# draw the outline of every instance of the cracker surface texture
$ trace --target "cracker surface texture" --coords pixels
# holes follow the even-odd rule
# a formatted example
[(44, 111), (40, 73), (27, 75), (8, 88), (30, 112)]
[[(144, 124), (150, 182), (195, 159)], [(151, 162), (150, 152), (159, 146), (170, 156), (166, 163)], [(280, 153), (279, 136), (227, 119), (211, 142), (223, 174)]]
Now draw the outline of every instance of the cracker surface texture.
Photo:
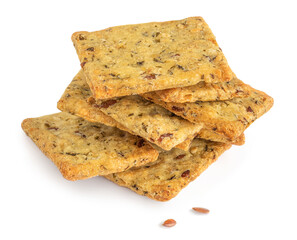
[(168, 201), (174, 197), (185, 187), (192, 181), (194, 180), (225, 151), (231, 147), (231, 144), (213, 142), (200, 139), (195, 139), (192, 143), (189, 151), (185, 151), (177, 149), (173, 149), (167, 152), (165, 151), (161, 152), (157, 161), (138, 168), (133, 168), (121, 173), (117, 173), (105, 176), (105, 177), (121, 186), (127, 187), (139, 194), (144, 195), (152, 199), (160, 201)]
[(192, 17), (181, 20), (164, 22), (155, 22), (140, 24), (113, 27), (99, 31), (93, 32), (77, 32), (72, 35), (72, 39), (89, 85), (93, 94), (96, 99), (103, 99), (129, 95), (164, 89), (194, 85), (201, 81), (210, 82), (218, 82), (231, 81), (233, 74), (225, 57), (217, 43), (215, 37), (206, 23), (201, 17)]
[(46, 156), (52, 160), (66, 179), (71, 180), (75, 180), (84, 179), (100, 175), (106, 175), (111, 173), (123, 171), (135, 166), (140, 166), (156, 160), (158, 156), (158, 152), (148, 143), (141, 138), (130, 134), (115, 128), (106, 126), (102, 124), (91, 123), (79, 117), (66, 113), (58, 113), (37, 118), (31, 118), (25, 119), (22, 123), (22, 127), (26, 134), (30, 137)]
[(235, 77), (230, 81), (226, 82), (212, 83), (200, 82), (196, 85), (180, 88), (175, 88), (157, 91), (156, 92), (162, 101), (169, 102), (178, 102), (182, 103), (186, 102), (207, 101), (217, 101), (230, 100), (234, 98), (238, 98), (247, 97), (250, 92), (250, 88), (245, 84), (241, 81)]

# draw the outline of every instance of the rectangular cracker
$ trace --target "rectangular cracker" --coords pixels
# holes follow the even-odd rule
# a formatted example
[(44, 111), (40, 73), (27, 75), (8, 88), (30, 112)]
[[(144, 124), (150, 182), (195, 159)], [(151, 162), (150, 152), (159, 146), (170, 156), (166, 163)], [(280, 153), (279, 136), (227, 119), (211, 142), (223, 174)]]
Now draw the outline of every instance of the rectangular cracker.
[(150, 102), (139, 96), (130, 96), (104, 101), (96, 101), (91, 97), (92, 95), (87, 84), (82, 70), (81, 70), (67, 88), (63, 95), (58, 103), (58, 108), (63, 111), (66, 111), (84, 118), (92, 122), (100, 122), (108, 125), (112, 125), (136, 135), (138, 135), (166, 150), (169, 150), (183, 142), (183, 145), (179, 146), (180, 148), (187, 149), (191, 141), (202, 128), (202, 124), (194, 124), (180, 117), (173, 114), (169, 111), (156, 104)]
[(230, 81), (232, 77), (232, 72), (222, 51), (219, 47), (212, 32), (204, 20), (200, 17), (192, 17), (181, 20), (164, 22), (155, 22), (132, 25), (118, 26), (94, 32), (77, 32), (72, 35), (72, 40), (76, 49), (82, 67), (86, 75), (87, 80), (93, 94), (96, 99), (104, 99), (135, 94), (164, 89), (194, 85), (201, 81), (210, 82), (215, 82)]
[(233, 141), (240, 136), (249, 125), (269, 110), (273, 104), (273, 98), (262, 92), (252, 88), (249, 85), (250, 91), (249, 97), (243, 98), (235, 98), (231, 100), (221, 101), (203, 102), (199, 101), (192, 103), (181, 103), (163, 102), (155, 92), (142, 94), (146, 98), (160, 105), (179, 116), (180, 116), (194, 123), (203, 123), (206, 128), (226, 137), (229, 141)]
[(104, 177), (122, 186), (129, 188), (137, 193), (159, 201), (168, 201), (174, 197), (185, 187), (192, 181), (194, 180), (225, 151), (231, 147), (231, 144), (213, 142), (196, 138), (192, 143), (189, 151), (185, 151), (177, 149), (173, 149), (168, 152), (160, 152), (158, 160), (154, 162), (138, 168), (132, 168), (124, 172), (111, 174)]
[(234, 98), (238, 98), (247, 97), (250, 91), (249, 87), (241, 81), (235, 77), (230, 81), (226, 82), (212, 83), (200, 82), (196, 85), (180, 88), (175, 88), (162, 90), (154, 92), (159, 96), (162, 101), (169, 102), (177, 102), (182, 103), (186, 102), (207, 101), (218, 101), (229, 100)]
[(36, 118), (31, 118), (25, 119), (22, 123), (22, 127), (26, 134), (30, 137), (46, 156), (52, 160), (66, 179), (74, 181), (75, 180), (84, 179), (100, 175), (106, 175), (111, 173), (124, 171), (132, 167), (140, 166), (156, 160), (158, 156), (158, 151), (153, 148), (150, 144), (143, 139), (113, 127), (109, 127), (98, 123), (91, 123), (79, 117), (63, 112)]

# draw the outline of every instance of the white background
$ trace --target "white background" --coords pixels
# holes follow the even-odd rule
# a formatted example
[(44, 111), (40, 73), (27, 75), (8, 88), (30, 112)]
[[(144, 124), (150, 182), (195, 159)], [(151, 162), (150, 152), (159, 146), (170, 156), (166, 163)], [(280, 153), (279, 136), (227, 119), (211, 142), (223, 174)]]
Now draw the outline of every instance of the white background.
[[(171, 239), (297, 239), (297, 206), (296, 187), (297, 183), (296, 128), (297, 66), (296, 1), (222, 1), (185, 1), (98, 1), (0, 1), (0, 24), (1, 108), (0, 129), (1, 136), (0, 211), (0, 239)], [(181, 19), (190, 16), (202, 16), (211, 27), (233, 70), (240, 79), (274, 97), (275, 104), (271, 111), (255, 122), (246, 132), (246, 144), (241, 147), (234, 146), (195, 181), (169, 202), (159, 202), (148, 199), (99, 177), (83, 181), (71, 182), (64, 179), (52, 162), (43, 155), (21, 129), (21, 120), (30, 117), (36, 117), (57, 112), (56, 104), (66, 87), (80, 68), (78, 59), (70, 38), (73, 32), (82, 30), (89, 31), (99, 30), (110, 26), (135, 23)], [(198, 215), (190, 209), (195, 206), (210, 208), (209, 215)], [(162, 221), (173, 217), (177, 222), (176, 226), (168, 229), (161, 226)]]

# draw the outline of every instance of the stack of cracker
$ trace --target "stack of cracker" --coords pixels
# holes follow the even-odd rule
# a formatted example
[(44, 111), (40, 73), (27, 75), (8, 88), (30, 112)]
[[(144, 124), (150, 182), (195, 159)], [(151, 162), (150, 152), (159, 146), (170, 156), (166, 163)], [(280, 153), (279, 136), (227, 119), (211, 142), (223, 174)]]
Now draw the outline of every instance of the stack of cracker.
[(58, 108), (63, 112), (37, 118), (23, 120), (22, 126), (25, 132), (50, 159), (55, 163), (65, 178), (69, 180), (84, 179), (100, 175), (122, 186), (127, 187), (140, 194), (159, 201), (165, 201), (174, 197), (187, 185), (196, 178), (225, 151), (230, 148), (232, 144), (241, 145), (245, 142), (244, 131), (257, 119), (269, 110), (273, 104), (273, 99), (266, 94), (253, 88), (239, 80), (230, 68), (224, 55), (209, 27), (201, 17), (193, 17), (177, 21), (149, 23), (114, 27), (94, 32), (78, 32), (73, 34), (72, 39), (81, 63), (81, 69), (69, 85), (58, 103)]

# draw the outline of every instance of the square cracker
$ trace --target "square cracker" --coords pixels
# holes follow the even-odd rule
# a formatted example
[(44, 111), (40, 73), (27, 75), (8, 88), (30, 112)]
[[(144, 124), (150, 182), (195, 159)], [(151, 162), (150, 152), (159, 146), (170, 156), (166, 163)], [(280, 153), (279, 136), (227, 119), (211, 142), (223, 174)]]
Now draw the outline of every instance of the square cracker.
[(84, 179), (100, 175), (106, 175), (111, 173), (123, 171), (135, 166), (140, 166), (156, 160), (158, 156), (158, 152), (148, 143), (141, 138), (130, 134), (113, 127), (109, 127), (102, 124), (91, 123), (79, 117), (66, 113), (58, 113), (37, 118), (31, 118), (25, 119), (22, 123), (22, 128), (26, 133), (42, 151), (48, 157), (52, 160), (66, 179), (71, 180), (75, 180)]
[(164, 89), (194, 85), (201, 81), (212, 82), (230, 81), (232, 77), (232, 72), (224, 56), (215, 39), (215, 37), (206, 23), (201, 17), (191, 17), (182, 20), (163, 22), (154, 22), (141, 24), (118, 26), (94, 32), (77, 32), (72, 35), (72, 39), (91, 90), (96, 99), (103, 99), (129, 95)]
[(204, 123), (205, 128), (224, 136), (229, 140), (233, 141), (239, 137), (250, 124), (267, 112), (273, 105), (273, 98), (264, 93), (249, 86), (250, 90), (250, 94), (244, 98), (235, 98), (230, 100), (205, 102), (199, 101), (192, 103), (190, 102), (184, 103), (163, 102), (155, 92), (142, 94), (142, 96), (160, 105), (179, 116), (180, 116), (194, 123)]
[(182, 103), (186, 102), (207, 101), (218, 101), (229, 100), (235, 98), (240, 98), (247, 97), (250, 92), (250, 88), (245, 84), (241, 81), (235, 77), (230, 81), (226, 82), (212, 83), (200, 82), (196, 85), (180, 88), (175, 88), (162, 90), (154, 92), (159, 96), (162, 101), (169, 102), (177, 102)]
[[(176, 146), (181, 148), (186, 150), (189, 146), (192, 140), (200, 130), (202, 128), (202, 124), (194, 124), (180, 117), (173, 114), (169, 111), (160, 106), (149, 101), (139, 96), (133, 96), (123, 97), (115, 99), (103, 101), (95, 101), (87, 84), (82, 69), (74, 78), (62, 96), (58, 103), (58, 108), (63, 111), (66, 111), (84, 118), (92, 122), (100, 122), (108, 125), (115, 126), (121, 129), (142, 137), (164, 149), (169, 150)], [(182, 143), (182, 145), (177, 146)]]
[(154, 162), (138, 168), (132, 168), (126, 171), (105, 176), (108, 179), (118, 184), (118, 185), (127, 187), (139, 194), (144, 195), (152, 199), (160, 201), (168, 201), (174, 197), (185, 187), (192, 181), (194, 180), (225, 151), (231, 147), (231, 144), (222, 143), (218, 143), (200, 139), (195, 139), (192, 143), (189, 151), (185, 151), (178, 149), (173, 149), (168, 152), (160, 152), (158, 160)]

